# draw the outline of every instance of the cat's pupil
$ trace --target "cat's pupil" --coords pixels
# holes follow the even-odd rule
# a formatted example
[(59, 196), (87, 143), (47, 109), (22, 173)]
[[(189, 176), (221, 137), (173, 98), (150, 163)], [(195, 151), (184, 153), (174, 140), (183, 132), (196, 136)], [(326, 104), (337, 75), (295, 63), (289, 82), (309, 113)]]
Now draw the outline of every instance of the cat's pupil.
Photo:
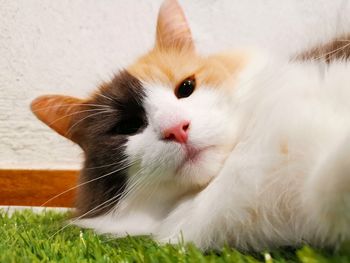
[(190, 96), (193, 92), (195, 88), (196, 82), (194, 77), (190, 77), (190, 78), (185, 79), (178, 87), (175, 93), (175, 94), (177, 97), (178, 98), (185, 98)]
[(144, 121), (140, 118), (134, 117), (136, 118), (132, 118), (119, 121), (116, 125), (112, 130), (112, 133), (122, 135), (131, 135), (137, 133), (140, 128), (144, 125)]

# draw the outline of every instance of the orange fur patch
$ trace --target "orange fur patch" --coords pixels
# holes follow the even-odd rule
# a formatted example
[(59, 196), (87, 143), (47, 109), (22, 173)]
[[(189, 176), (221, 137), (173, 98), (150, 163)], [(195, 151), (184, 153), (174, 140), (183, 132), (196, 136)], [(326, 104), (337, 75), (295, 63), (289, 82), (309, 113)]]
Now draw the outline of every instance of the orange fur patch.
[(150, 52), (141, 58), (134, 64), (128, 68), (128, 72), (137, 78), (148, 83), (163, 84), (174, 88), (188, 77), (194, 75), (196, 79), (197, 87), (199, 87), (204, 84), (216, 87), (228, 80), (235, 79), (236, 74), (245, 66), (248, 57), (242, 53), (222, 53), (206, 57), (199, 56), (194, 51), (188, 50), (179, 50), (175, 49), (167, 50), (155, 49)]

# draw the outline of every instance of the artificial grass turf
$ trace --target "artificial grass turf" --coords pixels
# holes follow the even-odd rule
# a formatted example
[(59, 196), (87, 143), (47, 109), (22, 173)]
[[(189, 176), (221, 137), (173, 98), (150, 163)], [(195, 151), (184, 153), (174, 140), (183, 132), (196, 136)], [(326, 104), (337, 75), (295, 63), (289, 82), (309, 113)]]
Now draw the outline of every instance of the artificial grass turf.
[(306, 247), (295, 250), (281, 250), (251, 255), (241, 253), (233, 249), (225, 248), (219, 252), (208, 252), (204, 254), (192, 245), (158, 245), (150, 239), (145, 237), (130, 237), (118, 239), (105, 236), (99, 236), (88, 230), (82, 230), (74, 226), (62, 227), (66, 225), (67, 213), (48, 211), (38, 214), (26, 210), (9, 215), (4, 211), (0, 211), (0, 262), (89, 262), (302, 262), (306, 263), (327, 262), (341, 263), (350, 261), (350, 244), (344, 244), (342, 248), (332, 252), (328, 251), (319, 251)]

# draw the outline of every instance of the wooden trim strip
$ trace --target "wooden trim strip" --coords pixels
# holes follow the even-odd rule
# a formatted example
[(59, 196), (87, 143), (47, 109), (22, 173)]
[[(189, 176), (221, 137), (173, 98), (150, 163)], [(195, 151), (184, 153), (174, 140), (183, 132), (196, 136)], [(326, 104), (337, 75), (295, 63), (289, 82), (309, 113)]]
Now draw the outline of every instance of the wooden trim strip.
[(47, 201), (59, 194), (77, 185), (77, 182), (79, 171), (71, 170), (20, 170), (0, 169), (0, 205), (4, 205), (8, 206), (12, 205), (21, 206), (42, 206), (43, 204), (47, 207), (73, 207), (76, 192), (75, 189), (59, 196), (48, 202)]

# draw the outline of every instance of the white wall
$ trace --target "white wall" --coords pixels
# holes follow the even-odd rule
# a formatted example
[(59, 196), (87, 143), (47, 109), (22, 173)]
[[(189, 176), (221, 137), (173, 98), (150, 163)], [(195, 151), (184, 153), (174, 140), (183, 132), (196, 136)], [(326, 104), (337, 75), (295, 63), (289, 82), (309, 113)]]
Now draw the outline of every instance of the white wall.
[[(153, 43), (157, 11), (161, 0), (73, 0), (0, 0), (0, 168), (76, 168), (80, 166), (82, 155), (80, 149), (36, 120), (29, 109), (30, 101), (40, 95), (52, 93), (80, 96), (87, 96), (99, 83), (110, 78), (114, 72), (132, 62), (136, 57), (150, 49)], [(181, 1), (193, 30), (193, 34), (199, 50), (206, 53), (232, 46), (259, 44), (283, 55), (291, 54), (311, 43), (316, 43), (325, 38), (329, 38), (344, 31), (350, 32), (350, 9), (348, 0), (314, 0), (310, 1), (278, 0), (252, 0), (248, 1), (234, 0), (188, 0)]]

